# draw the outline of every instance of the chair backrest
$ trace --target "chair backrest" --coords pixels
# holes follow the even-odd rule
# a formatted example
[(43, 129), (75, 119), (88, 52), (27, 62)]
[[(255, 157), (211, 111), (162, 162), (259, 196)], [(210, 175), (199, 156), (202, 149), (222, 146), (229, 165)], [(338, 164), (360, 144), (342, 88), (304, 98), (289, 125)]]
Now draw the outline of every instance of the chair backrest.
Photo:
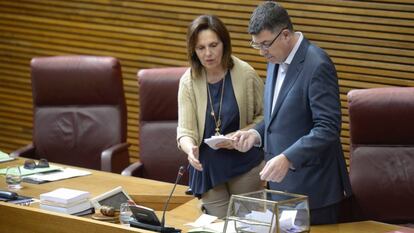
[[(180, 166), (187, 166), (188, 162), (186, 154), (178, 150), (176, 140), (176, 133), (178, 118), (178, 104), (177, 99), (179, 83), (180, 78), (187, 68), (183, 67), (177, 68), (165, 68), (143, 69), (138, 72), (137, 76), (139, 85), (140, 115), (140, 161), (144, 164), (143, 171), (143, 177), (146, 178), (170, 182), (175, 182), (176, 177)], [(188, 174), (186, 172), (180, 182), (182, 184), (188, 185)]]
[(117, 143), (126, 142), (127, 132), (127, 117), (125, 100), (124, 96), (120, 63), (117, 59), (110, 57), (80, 56), (57, 56), (55, 57), (43, 57), (33, 58), (31, 62), (31, 69), (34, 119), (33, 140), (36, 156), (48, 159), (49, 161), (95, 169), (101, 169), (101, 155), (102, 151)]
[(348, 93), (348, 100), (350, 127), (351, 149), (350, 178), (355, 200), (354, 213), (360, 219), (370, 219), (394, 223), (413, 222), (414, 218), (414, 88), (402, 87), (394, 88), (378, 88), (359, 90), (353, 90)]

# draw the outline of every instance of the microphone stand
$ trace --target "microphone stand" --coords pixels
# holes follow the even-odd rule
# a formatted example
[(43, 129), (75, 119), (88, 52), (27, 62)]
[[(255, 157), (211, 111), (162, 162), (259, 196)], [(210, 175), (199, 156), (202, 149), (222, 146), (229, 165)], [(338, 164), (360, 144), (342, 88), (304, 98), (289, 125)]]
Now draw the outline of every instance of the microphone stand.
[(173, 188), (165, 204), (164, 203), (163, 213), (161, 221), (161, 224), (162, 228), (165, 228), (165, 216), (167, 208), (173, 193), (174, 193), (176, 186), (180, 180), (184, 173), (184, 169), (185, 170), (183, 166), (180, 166)]
[(182, 229), (177, 229), (173, 227), (165, 227), (165, 216), (168, 205), (178, 183), (184, 173), (185, 169), (183, 166), (180, 166), (177, 176), (177, 177), (172, 190), (167, 200), (164, 205), (163, 213), (160, 226), (156, 226), (140, 222), (134, 220), (130, 221), (131, 226), (140, 228), (154, 231), (164, 233), (180, 233)]

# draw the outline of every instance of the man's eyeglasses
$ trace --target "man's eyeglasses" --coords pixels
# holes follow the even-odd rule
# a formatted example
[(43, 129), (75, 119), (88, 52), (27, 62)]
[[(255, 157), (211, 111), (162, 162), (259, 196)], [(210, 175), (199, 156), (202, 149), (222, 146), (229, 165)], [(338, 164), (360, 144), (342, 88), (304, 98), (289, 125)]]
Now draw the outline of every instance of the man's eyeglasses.
[(252, 41), (250, 43), (251, 47), (255, 48), (253, 49), (262, 50), (268, 50), (272, 45), (285, 29), (287, 29), (287, 27), (283, 28), (282, 28), (278, 34), (276, 36), (269, 44), (257, 43), (256, 43)]
[(45, 159), (40, 159), (36, 165), (36, 162), (33, 160), (25, 160), (24, 164), (24, 168), (27, 169), (32, 170), (38, 168), (45, 168), (49, 167), (49, 164), (47, 160)]

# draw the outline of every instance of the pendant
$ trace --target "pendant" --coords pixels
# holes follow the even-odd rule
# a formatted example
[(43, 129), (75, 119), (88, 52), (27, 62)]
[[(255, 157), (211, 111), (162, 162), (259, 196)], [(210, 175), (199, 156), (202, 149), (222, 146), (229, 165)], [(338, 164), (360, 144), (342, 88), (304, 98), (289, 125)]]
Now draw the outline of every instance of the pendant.
[(216, 127), (216, 134), (214, 135), (219, 136), (220, 134), (220, 128), (218, 127)]
[(214, 111), (211, 111), (210, 115), (211, 113), (211, 117), (212, 115), (214, 118), (215, 114)]

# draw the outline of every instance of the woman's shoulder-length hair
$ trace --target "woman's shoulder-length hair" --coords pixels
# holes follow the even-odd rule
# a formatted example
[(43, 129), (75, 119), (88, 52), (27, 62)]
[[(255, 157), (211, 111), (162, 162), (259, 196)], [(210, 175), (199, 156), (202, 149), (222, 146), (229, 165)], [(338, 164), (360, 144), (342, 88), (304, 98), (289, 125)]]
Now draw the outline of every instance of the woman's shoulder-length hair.
[(192, 77), (200, 77), (203, 70), (203, 66), (197, 56), (196, 51), (195, 52), (199, 33), (204, 30), (208, 29), (214, 31), (223, 44), (223, 53), (221, 62), (224, 69), (233, 69), (234, 63), (231, 56), (232, 52), (230, 35), (226, 27), (222, 21), (218, 17), (214, 15), (201, 15), (192, 21), (192, 23), (188, 26), (187, 35), (187, 52), (188, 60), (190, 64), (192, 72)]

